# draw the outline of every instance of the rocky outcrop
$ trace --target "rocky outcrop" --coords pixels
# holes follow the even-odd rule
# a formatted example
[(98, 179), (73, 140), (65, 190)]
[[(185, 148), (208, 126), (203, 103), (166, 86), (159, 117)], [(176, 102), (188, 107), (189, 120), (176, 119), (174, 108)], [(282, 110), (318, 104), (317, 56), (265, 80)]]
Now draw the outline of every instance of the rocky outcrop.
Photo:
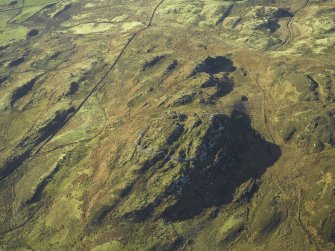
[(149, 60), (145, 62), (144, 63), (142, 67), (142, 71), (143, 71), (147, 70), (151, 68), (157, 64), (167, 56), (163, 55), (158, 55), (160, 56), (156, 56)]
[(10, 102), (10, 106), (13, 107), (15, 103), (29, 93), (32, 89), (37, 79), (38, 78), (33, 78), (25, 84), (21, 86), (14, 90), (11, 96)]
[[(175, 203), (165, 210), (162, 216), (170, 221), (181, 220), (191, 218), (200, 213), (206, 208), (217, 206), (228, 203), (232, 200), (234, 192), (241, 184), (250, 179), (256, 179), (260, 177), (267, 167), (271, 166), (280, 156), (280, 152), (279, 147), (263, 140), (258, 133), (251, 128), (249, 118), (243, 113), (236, 112), (230, 117), (221, 114), (213, 115), (211, 119), (210, 125), (196, 150), (196, 155), (194, 159), (181, 177), (170, 186), (169, 191), (173, 194), (177, 194)], [(251, 152), (256, 152), (257, 156), (252, 156)], [(256, 192), (252, 188), (251, 193)]]

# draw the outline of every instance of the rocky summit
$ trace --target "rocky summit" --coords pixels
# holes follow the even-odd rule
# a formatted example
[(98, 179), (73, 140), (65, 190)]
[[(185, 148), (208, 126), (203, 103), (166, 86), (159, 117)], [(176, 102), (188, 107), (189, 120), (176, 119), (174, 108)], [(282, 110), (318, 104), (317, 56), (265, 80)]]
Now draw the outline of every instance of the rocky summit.
[(163, 250), (186, 250), (205, 251), (216, 250), (335, 251), (335, 0), (330, 0), (28, 0), (0, 0), (0, 251), (37, 251), (78, 250), (82, 251)]

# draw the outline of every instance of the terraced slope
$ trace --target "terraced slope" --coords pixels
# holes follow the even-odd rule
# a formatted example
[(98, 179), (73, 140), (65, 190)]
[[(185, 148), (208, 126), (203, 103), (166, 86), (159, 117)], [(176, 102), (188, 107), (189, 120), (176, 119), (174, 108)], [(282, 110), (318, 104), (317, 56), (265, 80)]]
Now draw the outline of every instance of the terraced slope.
[(238, 1), (192, 0), (120, 1), (0, 1), (0, 200), (0, 250), (335, 250), (335, 85), (334, 52), (335, 44), (334, 1), (301, 0), (287, 1), (246, 0)]

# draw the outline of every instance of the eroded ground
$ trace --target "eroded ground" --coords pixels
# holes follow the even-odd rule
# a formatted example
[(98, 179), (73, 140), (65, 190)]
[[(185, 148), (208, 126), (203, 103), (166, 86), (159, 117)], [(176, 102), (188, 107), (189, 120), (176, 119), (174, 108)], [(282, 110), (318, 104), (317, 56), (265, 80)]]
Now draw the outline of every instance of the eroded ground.
[(0, 0), (0, 199), (0, 250), (335, 250), (335, 86), (334, 51), (335, 41), (335, 1), (255, 1), (173, 0), (151, 1), (103, 1), (8, 1)]

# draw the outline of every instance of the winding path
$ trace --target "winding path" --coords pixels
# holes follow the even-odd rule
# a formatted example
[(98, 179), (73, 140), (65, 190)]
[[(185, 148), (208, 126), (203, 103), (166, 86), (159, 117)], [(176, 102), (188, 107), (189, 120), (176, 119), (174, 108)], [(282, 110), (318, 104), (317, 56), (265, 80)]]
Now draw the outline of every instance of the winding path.
[(294, 18), (296, 15), (297, 14), (306, 8), (309, 3), (310, 0), (306, 0), (304, 5), (299, 9), (293, 13), (291, 18), (289, 20), (286, 25), (288, 31), (288, 35), (284, 41), (275, 49), (278, 50), (286, 46), (287, 44), (291, 39), (293, 35), (293, 34), (291, 26), (294, 20)]
[(258, 78), (258, 77), (259, 76), (255, 77), (255, 80), (257, 88), (261, 91), (262, 97), (262, 114), (263, 120), (267, 133), (270, 138), (271, 142), (277, 145), (277, 143), (269, 127), (268, 122), (266, 110), (266, 95), (264, 89), (260, 86)]
[[(272, 142), (272, 143), (277, 144), (277, 143), (269, 127), (268, 122), (266, 110), (267, 103), (265, 90), (263, 89), (259, 83), (259, 80), (257, 75), (256, 77), (253, 73), (257, 88), (261, 91), (262, 97), (262, 116), (266, 131)], [(303, 6), (293, 13), (292, 17), (290, 19), (287, 23), (287, 27), (289, 35), (286, 38), (276, 49), (275, 47), (275, 51), (277, 51), (281, 49), (286, 46), (291, 39), (293, 35), (293, 33), (291, 27), (292, 24), (296, 15), (297, 14), (306, 8), (309, 3), (310, 0), (305, 0), (305, 2)]]
[[(137, 35), (151, 27), (154, 18), (157, 11), (160, 6), (165, 0), (160, 0), (154, 9), (150, 17), (148, 24), (144, 27), (137, 31), (132, 34), (120, 52), (118, 56), (112, 65), (108, 69), (102, 77), (95, 85), (82, 101), (75, 111), (56, 129), (54, 133), (50, 135), (36, 151), (32, 155), (29, 160), (30, 163), (35, 157), (44, 147), (44, 146), (48, 144), (68, 122), (80, 111), (83, 106), (88, 100), (98, 89), (102, 85), (103, 81), (107, 78), (109, 73), (113, 70), (122, 57), (126, 50)], [(17, 229), (21, 228), (27, 224), (33, 219), (37, 212), (43, 205), (43, 203), (29, 218), (22, 223), (7, 230), (1, 233), (0, 235), (4, 235)], [(79, 142), (74, 142), (77, 143)]]
[(41, 146), (37, 149), (33, 155), (32, 154), (31, 160), (42, 150), (44, 146), (50, 142), (67, 123), (80, 111), (83, 106), (87, 101), (97, 90), (102, 84), (109, 74), (115, 67), (122, 57), (126, 50), (137, 35), (151, 27), (153, 20), (158, 9), (162, 4), (165, 0), (160, 0), (154, 9), (150, 17), (148, 24), (144, 27), (133, 33), (130, 37), (127, 42), (122, 49), (114, 62), (109, 68), (99, 81), (98, 81), (92, 89), (79, 105), (75, 111), (55, 130), (55, 132), (50, 135)]

